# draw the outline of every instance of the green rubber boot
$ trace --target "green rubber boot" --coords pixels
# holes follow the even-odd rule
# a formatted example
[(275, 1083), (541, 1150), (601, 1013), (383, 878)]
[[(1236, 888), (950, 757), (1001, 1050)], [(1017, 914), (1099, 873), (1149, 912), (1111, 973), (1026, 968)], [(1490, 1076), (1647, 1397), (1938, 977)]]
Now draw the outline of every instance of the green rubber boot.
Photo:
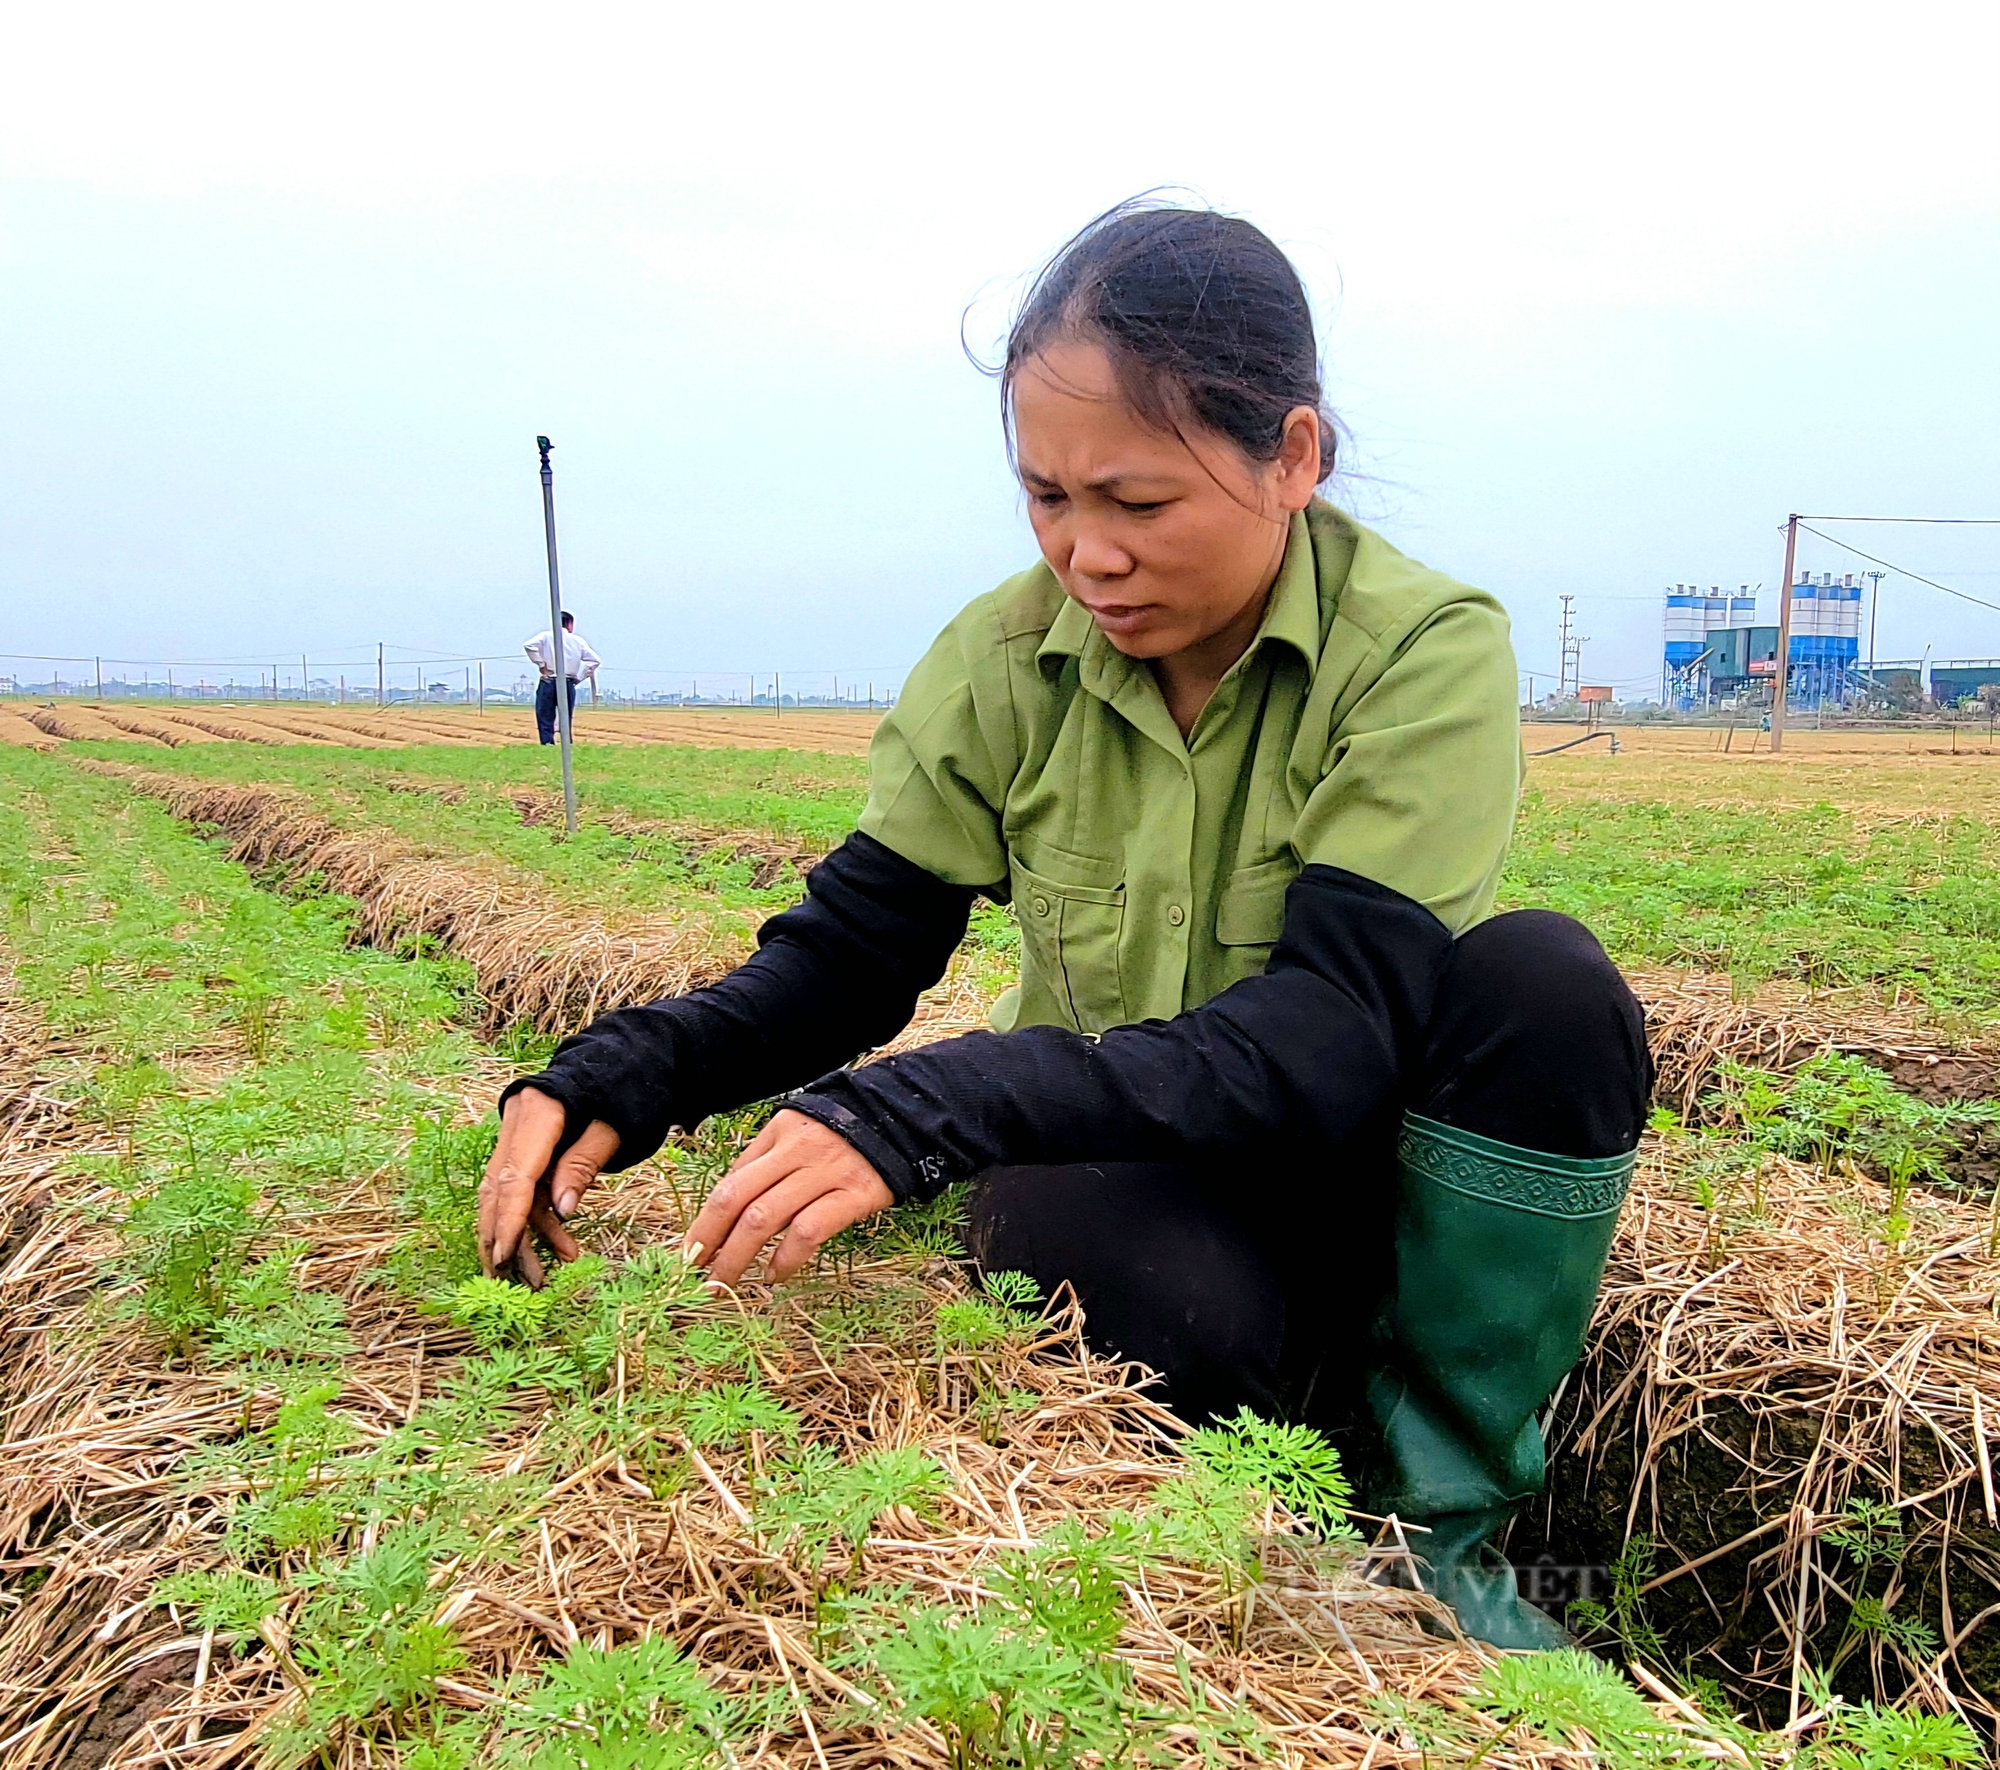
[(1504, 1649), (1542, 1650), (1571, 1643), (1557, 1622), (1519, 1596), (1513, 1571), (1488, 1542), (1522, 1503), (1541, 1491), (1547, 1468), (1537, 1414), (1580, 1355), (1635, 1156), (1571, 1159), (1522, 1149), (1411, 1114), (1399, 1139), (1395, 1287), (1378, 1326), (1378, 1359), (1366, 1392), (1385, 1460), (1368, 1487), (1368, 1509), (1426, 1527), (1409, 1538), (1423, 1586), (1450, 1605), (1467, 1635)]

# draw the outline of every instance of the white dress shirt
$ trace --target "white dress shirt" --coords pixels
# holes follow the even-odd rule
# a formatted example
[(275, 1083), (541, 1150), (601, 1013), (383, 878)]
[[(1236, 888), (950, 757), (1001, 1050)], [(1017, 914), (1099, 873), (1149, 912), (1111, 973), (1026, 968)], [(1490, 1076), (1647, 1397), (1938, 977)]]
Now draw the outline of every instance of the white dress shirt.
[[(573, 681), (580, 678), (593, 679), (601, 664), (600, 658), (581, 635), (573, 630), (566, 630), (562, 636), (563, 673)], [(543, 675), (552, 675), (556, 666), (552, 630), (545, 630), (526, 642), (524, 649), (528, 657)]]

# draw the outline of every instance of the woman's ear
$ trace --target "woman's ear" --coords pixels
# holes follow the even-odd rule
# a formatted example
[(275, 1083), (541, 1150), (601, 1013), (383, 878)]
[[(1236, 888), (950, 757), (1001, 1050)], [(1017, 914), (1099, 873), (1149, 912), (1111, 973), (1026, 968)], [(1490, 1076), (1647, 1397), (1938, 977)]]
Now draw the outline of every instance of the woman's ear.
[(1321, 420), (1317, 409), (1307, 406), (1292, 408), (1285, 418), (1279, 454), (1272, 465), (1276, 470), (1276, 493), (1279, 506), (1288, 511), (1302, 511), (1308, 506), (1321, 481)]

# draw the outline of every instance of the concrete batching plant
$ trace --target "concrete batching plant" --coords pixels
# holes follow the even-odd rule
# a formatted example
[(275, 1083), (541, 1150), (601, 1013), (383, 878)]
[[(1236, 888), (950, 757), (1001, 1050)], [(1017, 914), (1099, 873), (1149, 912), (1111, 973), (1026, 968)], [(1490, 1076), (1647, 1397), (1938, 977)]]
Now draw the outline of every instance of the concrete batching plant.
[[(1666, 592), (1663, 703), (1686, 710), (1765, 691), (1776, 670), (1778, 625), (1756, 625), (1756, 598), (1747, 585), (1726, 598), (1717, 587), (1703, 594), (1695, 586), (1677, 585)], [(1857, 673), (1863, 587), (1855, 574), (1799, 573), (1791, 591), (1792, 606), (1787, 697), (1794, 705), (1845, 704), (1863, 684)]]
[(1755, 619), (1756, 598), (1747, 584), (1734, 595), (1726, 597), (1718, 585), (1704, 594), (1697, 585), (1674, 585), (1666, 592), (1663, 703), (1688, 709), (1706, 703), (1708, 685), (1715, 675), (1716, 636), (1733, 631), (1749, 631)]

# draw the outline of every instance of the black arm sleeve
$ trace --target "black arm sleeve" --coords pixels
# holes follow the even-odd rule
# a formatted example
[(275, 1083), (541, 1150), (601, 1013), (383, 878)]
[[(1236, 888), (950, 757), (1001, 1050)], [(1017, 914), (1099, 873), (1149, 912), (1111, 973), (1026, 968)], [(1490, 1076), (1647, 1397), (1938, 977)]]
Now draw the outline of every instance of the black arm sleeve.
[(1415, 1060), (1453, 939), (1447, 927), (1417, 902), (1342, 869), (1312, 864), (1289, 888), (1281, 936), (1264, 975), (1241, 981), (1194, 1011), (1089, 1037), (1050, 1027), (966, 1035), (822, 1079), (787, 1103), (839, 1132), (869, 1160), (901, 1201), (999, 1165), (1184, 1159), (1275, 1136), (1335, 1141), (1356, 1131), (1393, 1100)]
[(809, 872), (805, 901), (762, 924), (757, 953), (718, 983), (690, 994), (604, 1014), (559, 1046), (547, 1070), (512, 1083), (500, 1103), (528, 1086), (564, 1103), (567, 1143), (598, 1118), (619, 1132), (619, 1149), (607, 1169), (623, 1169), (653, 1154), (674, 1124), (693, 1126), (709, 1115), (800, 1086), (895, 1036), (908, 1024), (920, 993), (939, 980), (965, 931), (975, 891), (948, 884), (859, 831)]

